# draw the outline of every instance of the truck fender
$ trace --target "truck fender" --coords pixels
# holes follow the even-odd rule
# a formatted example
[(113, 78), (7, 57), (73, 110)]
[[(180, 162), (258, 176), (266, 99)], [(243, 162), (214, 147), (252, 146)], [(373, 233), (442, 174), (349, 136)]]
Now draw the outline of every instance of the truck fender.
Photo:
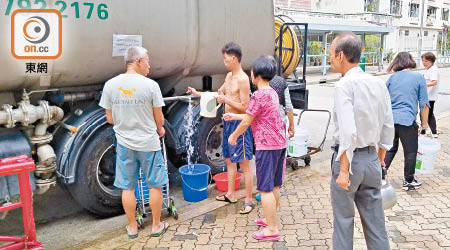
[[(77, 133), (71, 133), (67, 131), (59, 131), (55, 136), (54, 145), (57, 158), (57, 172), (59, 176), (64, 184), (73, 184), (76, 180), (76, 169), (77, 163), (81, 160), (80, 157), (86, 147), (95, 135), (97, 131), (106, 127), (111, 126), (106, 120), (104, 109), (95, 103), (93, 103), (83, 111), (83, 114), (78, 116), (74, 114), (70, 114), (70, 116), (65, 123), (71, 126), (77, 127)], [(166, 136), (166, 145), (175, 145), (171, 125), (167, 122), (165, 122)], [(114, 136), (113, 132), (110, 136)]]
[(60, 129), (55, 133), (53, 142), (57, 159), (57, 168), (56, 170), (58, 175), (64, 184), (71, 184), (75, 182), (76, 168), (80, 153), (81, 153), (91, 137), (99, 129), (108, 125), (105, 115), (104, 109), (99, 106), (95, 103), (93, 103), (84, 109), (81, 115), (78, 115), (73, 113), (69, 114), (65, 123), (78, 129), (75, 133), (62, 129)]
[[(80, 157), (86, 147), (95, 135), (97, 131), (106, 127), (111, 126), (106, 120), (105, 112), (103, 108), (94, 103), (82, 111), (84, 113), (80, 115), (70, 114), (65, 123), (69, 125), (77, 128), (77, 132), (73, 133), (63, 130), (58, 131), (55, 136), (54, 145), (57, 161), (57, 173), (64, 184), (71, 184), (77, 181), (76, 176), (76, 169), (77, 163), (81, 160)], [(171, 146), (175, 144), (171, 125), (166, 121), (164, 126), (166, 131), (166, 145)], [(110, 136), (114, 136), (113, 132)]]

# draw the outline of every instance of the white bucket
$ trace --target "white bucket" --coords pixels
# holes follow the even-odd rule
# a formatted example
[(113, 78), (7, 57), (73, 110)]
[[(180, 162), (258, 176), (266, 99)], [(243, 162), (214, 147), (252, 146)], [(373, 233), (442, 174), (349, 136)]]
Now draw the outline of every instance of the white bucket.
[(293, 157), (299, 157), (307, 154), (308, 141), (309, 137), (309, 133), (306, 129), (302, 129), (294, 135), (294, 137), (288, 140), (288, 156)]
[(438, 140), (429, 138), (423, 136), (419, 136), (418, 143), (418, 149), (416, 163), (416, 173), (427, 174), (433, 173), (435, 162), (437, 152), (439, 152), (440, 148), (440, 144)]

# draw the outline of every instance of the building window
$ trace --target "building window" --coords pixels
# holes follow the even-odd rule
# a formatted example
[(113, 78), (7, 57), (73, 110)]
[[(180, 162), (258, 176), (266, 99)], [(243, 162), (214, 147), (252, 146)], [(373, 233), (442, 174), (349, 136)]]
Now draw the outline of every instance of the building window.
[(442, 20), (447, 21), (448, 21), (449, 17), (449, 9), (445, 8), (443, 8), (442, 11)]
[(428, 31), (424, 31), (424, 36), (428, 36)]
[(289, 7), (288, 2), (287, 0), (275, 0), (274, 3), (276, 7), (284, 8), (288, 8)]
[(366, 12), (378, 12), (379, 6), (379, 0), (364, 0), (365, 13)]
[(409, 36), (409, 30), (405, 30), (404, 32), (404, 36)]
[(431, 7), (431, 6), (427, 8), (427, 18), (434, 19), (436, 19), (436, 15), (437, 9), (436, 7)]
[(400, 15), (401, 13), (401, 1), (397, 0), (391, 0), (390, 3), (390, 14), (395, 15)]
[(419, 4), (410, 3), (409, 16), (410, 17), (419, 17)]

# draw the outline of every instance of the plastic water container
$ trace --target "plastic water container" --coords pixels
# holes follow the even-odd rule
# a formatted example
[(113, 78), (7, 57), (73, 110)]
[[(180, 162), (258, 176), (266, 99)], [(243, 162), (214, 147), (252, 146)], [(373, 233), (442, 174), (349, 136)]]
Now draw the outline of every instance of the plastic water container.
[(299, 130), (294, 136), (294, 137), (288, 140), (288, 156), (293, 157), (299, 157), (307, 154), (307, 150), (309, 137), (309, 133), (308, 130), (304, 129), (299, 129)]
[(416, 173), (427, 174), (433, 173), (435, 162), (437, 152), (439, 152), (440, 148), (440, 144), (438, 140), (422, 136), (419, 136), (418, 143), (418, 149), (416, 161)]
[(208, 196), (208, 180), (210, 169), (209, 165), (201, 164), (192, 164), (190, 165), (185, 165), (179, 168), (179, 172), (181, 176), (183, 196), (186, 201), (193, 202), (197, 202), (206, 199)]
[[(220, 173), (213, 176), (213, 180), (215, 181), (217, 190), (225, 192), (229, 191), (228, 190), (228, 179), (227, 172), (222, 172), (224, 173)], [(240, 188), (240, 184), (242, 176), (243, 175), (239, 172), (237, 172), (235, 178), (235, 190), (237, 190)]]

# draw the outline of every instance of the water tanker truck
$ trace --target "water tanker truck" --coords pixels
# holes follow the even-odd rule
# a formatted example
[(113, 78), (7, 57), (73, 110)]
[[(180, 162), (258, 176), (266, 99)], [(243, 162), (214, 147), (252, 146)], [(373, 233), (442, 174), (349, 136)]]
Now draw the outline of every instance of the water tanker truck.
[[(164, 109), (166, 134), (165, 139), (171, 165), (178, 167), (185, 163), (186, 145), (186, 122), (184, 118), (188, 104), (184, 95), (188, 85), (205, 91), (218, 89), (224, 81), (226, 70), (223, 64), (221, 49), (224, 44), (233, 41), (241, 45), (243, 52), (242, 66), (248, 71), (252, 60), (264, 54), (274, 54), (275, 41), (274, 24), (273, 0), (129, 0), (125, 1), (103, 0), (89, 2), (82, 0), (0, 0), (0, 32), (2, 45), (0, 49), (0, 158), (23, 154), (35, 158), (36, 171), (30, 178), (37, 194), (42, 194), (57, 183), (66, 187), (72, 195), (85, 209), (102, 216), (109, 216), (122, 212), (120, 191), (113, 186), (115, 171), (115, 141), (113, 129), (106, 121), (104, 111), (98, 104), (103, 84), (109, 79), (125, 71), (125, 66), (123, 58), (124, 50), (131, 45), (140, 45), (148, 49), (151, 62), (150, 77), (158, 82), (166, 102)], [(221, 150), (221, 117), (213, 119), (201, 118), (197, 105), (194, 109), (195, 129), (194, 143), (197, 161), (211, 165), (213, 173), (226, 170)], [(0, 200), (4, 201), (18, 192), (14, 179), (2, 177), (0, 181)]]

